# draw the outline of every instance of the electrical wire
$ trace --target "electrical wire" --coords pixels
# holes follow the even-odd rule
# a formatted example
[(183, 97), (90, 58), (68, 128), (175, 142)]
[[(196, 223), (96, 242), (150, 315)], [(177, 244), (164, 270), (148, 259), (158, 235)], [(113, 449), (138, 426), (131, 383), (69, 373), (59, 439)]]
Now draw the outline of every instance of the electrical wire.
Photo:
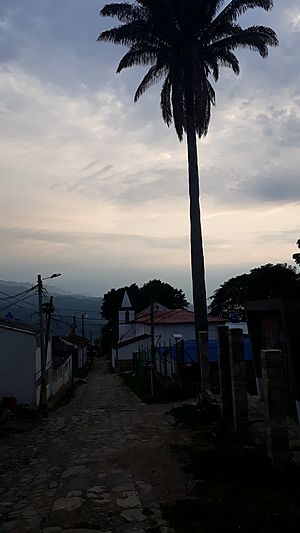
[(1, 308), (0, 307), (0, 312), (1, 312), (19, 303), (20, 302), (22, 302), (28, 298), (32, 296), (31, 295), (27, 295), (27, 296), (24, 297), (26, 298), (20, 298), (14, 302), (11, 302), (7, 305)]
[(37, 288), (37, 285), (36, 285), (25, 291), (23, 291), (14, 295), (10, 295), (2, 291), (0, 291), (0, 293), (6, 296), (6, 298), (4, 298), (0, 297), (0, 300), (4, 301), (8, 301), (8, 300), (22, 296), (31, 292)]

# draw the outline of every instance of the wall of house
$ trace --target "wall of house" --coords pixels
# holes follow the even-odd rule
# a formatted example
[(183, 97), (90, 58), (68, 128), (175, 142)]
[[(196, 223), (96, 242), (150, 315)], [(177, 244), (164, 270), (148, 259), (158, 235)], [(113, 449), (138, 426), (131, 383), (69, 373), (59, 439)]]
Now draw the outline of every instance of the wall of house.
[[(164, 343), (168, 344), (170, 340), (174, 342), (173, 334), (178, 334), (182, 335), (183, 340), (189, 340), (195, 338), (194, 325), (192, 324), (165, 324), (163, 325), (155, 325), (154, 329), (155, 343), (163, 345)], [(144, 332), (150, 334), (151, 328), (150, 326), (145, 326), (150, 329)]]
[[(165, 342), (167, 345), (171, 339), (172, 343), (174, 340), (173, 334), (181, 334), (183, 339), (184, 340), (188, 340), (195, 339), (195, 335), (194, 324), (159, 324), (154, 326), (155, 342), (162, 344)], [(136, 330), (132, 332), (132, 337), (144, 334), (151, 334), (151, 326), (147, 324), (136, 323)], [(209, 323), (208, 328), (208, 334), (210, 340), (218, 340), (217, 324)]]
[(143, 347), (145, 348), (148, 347), (150, 348), (151, 342), (150, 338), (146, 338), (141, 341), (137, 341), (133, 342), (129, 345), (118, 348), (118, 352), (116, 349), (112, 349), (112, 355), (111, 364), (114, 369), (118, 367), (118, 362), (131, 361), (133, 358), (133, 353), (136, 352)]
[(2, 328), (0, 328), (0, 398), (5, 397), (12, 396), (16, 397), (18, 403), (23, 403), (31, 406), (35, 405), (36, 394), (35, 380), (36, 364), (35, 357), (36, 353), (35, 346), (35, 336), (30, 334)]

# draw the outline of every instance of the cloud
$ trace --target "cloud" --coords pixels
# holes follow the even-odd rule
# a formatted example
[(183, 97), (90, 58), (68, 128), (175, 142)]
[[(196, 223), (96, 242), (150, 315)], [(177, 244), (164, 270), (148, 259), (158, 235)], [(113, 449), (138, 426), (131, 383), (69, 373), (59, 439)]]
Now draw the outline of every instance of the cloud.
[(80, 246), (89, 244), (100, 245), (113, 245), (123, 244), (147, 247), (153, 249), (178, 249), (186, 247), (189, 237), (185, 236), (171, 238), (167, 237), (166, 238), (155, 236), (151, 237), (137, 234), (115, 233), (78, 232), (64, 231), (40, 230), (29, 228), (8, 227), (4, 228), (0, 228), (0, 239), (6, 240), (31, 241), (45, 242), (62, 244), (68, 246)]
[[(0, 131), (2, 142), (0, 149), (2, 192), (0, 203), (0, 222), (3, 229), (1, 236), (7, 270), (18, 267), (22, 278), (23, 268), (38, 264), (46, 268), (49, 262), (62, 261), (69, 266), (69, 275), (80, 284), (81, 273), (89, 270), (97, 281), (103, 275), (106, 284), (111, 284), (110, 274), (114, 272), (115, 278), (138, 277), (165, 272), (173, 281), (189, 279), (189, 227), (186, 144), (178, 142), (173, 127), (167, 129), (161, 118), (159, 99), (160, 87), (152, 88), (137, 105), (133, 105), (133, 93), (145, 69), (131, 69), (116, 77), (115, 68), (125, 49), (107, 44), (97, 45), (96, 39), (101, 30), (111, 24), (97, 16), (105, 0), (62, 0), (58, 2), (47, 0), (3, 0), (0, 5)], [(242, 74), (237, 78), (227, 69), (223, 69), (220, 80), (216, 85), (217, 105), (213, 113), (208, 137), (199, 143), (199, 163), (209, 285), (231, 269), (233, 275), (245, 261), (252, 266), (290, 256), (287, 240), (295, 240), (293, 231), (299, 203), (300, 80), (299, 61), (300, 29), (298, 0), (286, 0), (284, 4), (277, 1), (271, 14), (256, 9), (240, 21), (245, 25), (257, 23), (274, 27), (279, 33), (280, 47), (272, 51), (267, 61), (248, 51), (238, 51)], [(286, 240), (272, 237), (281, 231), (286, 233)]]

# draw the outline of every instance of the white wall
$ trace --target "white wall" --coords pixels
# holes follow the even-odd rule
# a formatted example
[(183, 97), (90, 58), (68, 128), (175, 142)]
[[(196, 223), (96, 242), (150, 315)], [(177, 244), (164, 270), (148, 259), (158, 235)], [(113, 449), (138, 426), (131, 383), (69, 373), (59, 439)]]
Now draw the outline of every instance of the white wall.
[(112, 356), (111, 363), (113, 368), (117, 368), (117, 362), (119, 361), (132, 360), (133, 356), (133, 352), (136, 352), (144, 346), (144, 348), (148, 347), (150, 348), (151, 343), (151, 339), (150, 338), (146, 338), (141, 341), (136, 341), (126, 346), (120, 348), (119, 346), (118, 350), (114, 349), (112, 349)]
[(0, 328), (0, 399), (4, 396), (12, 396), (16, 397), (19, 403), (25, 403), (34, 406), (36, 397), (35, 377), (36, 369), (36, 363), (35, 336), (30, 334), (2, 328)]
[(182, 335), (183, 340), (189, 340), (195, 338), (195, 333), (194, 324), (167, 324), (165, 325), (154, 325), (154, 331), (155, 343), (163, 345), (163, 343), (169, 344), (169, 340), (174, 340), (173, 334), (178, 334)]

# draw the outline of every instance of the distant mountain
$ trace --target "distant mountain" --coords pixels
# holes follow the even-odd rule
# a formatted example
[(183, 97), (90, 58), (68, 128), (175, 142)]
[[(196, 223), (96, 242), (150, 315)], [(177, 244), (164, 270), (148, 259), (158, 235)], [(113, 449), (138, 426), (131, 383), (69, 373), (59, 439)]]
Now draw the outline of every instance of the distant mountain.
[[(94, 339), (100, 335), (100, 329), (106, 322), (101, 319), (101, 311), (102, 299), (96, 297), (74, 294), (54, 286), (48, 286), (47, 291), (43, 299), (46, 303), (52, 295), (55, 309), (52, 324), (52, 333), (55, 335), (61, 335), (68, 334), (75, 319), (76, 333), (81, 335), (82, 319), (82, 315), (86, 315), (84, 319), (84, 324), (85, 336), (89, 337), (90, 333)], [(0, 318), (8, 317), (21, 320), (31, 324), (38, 324), (38, 303), (36, 291), (30, 291), (32, 285), (31, 283), (0, 280)]]

